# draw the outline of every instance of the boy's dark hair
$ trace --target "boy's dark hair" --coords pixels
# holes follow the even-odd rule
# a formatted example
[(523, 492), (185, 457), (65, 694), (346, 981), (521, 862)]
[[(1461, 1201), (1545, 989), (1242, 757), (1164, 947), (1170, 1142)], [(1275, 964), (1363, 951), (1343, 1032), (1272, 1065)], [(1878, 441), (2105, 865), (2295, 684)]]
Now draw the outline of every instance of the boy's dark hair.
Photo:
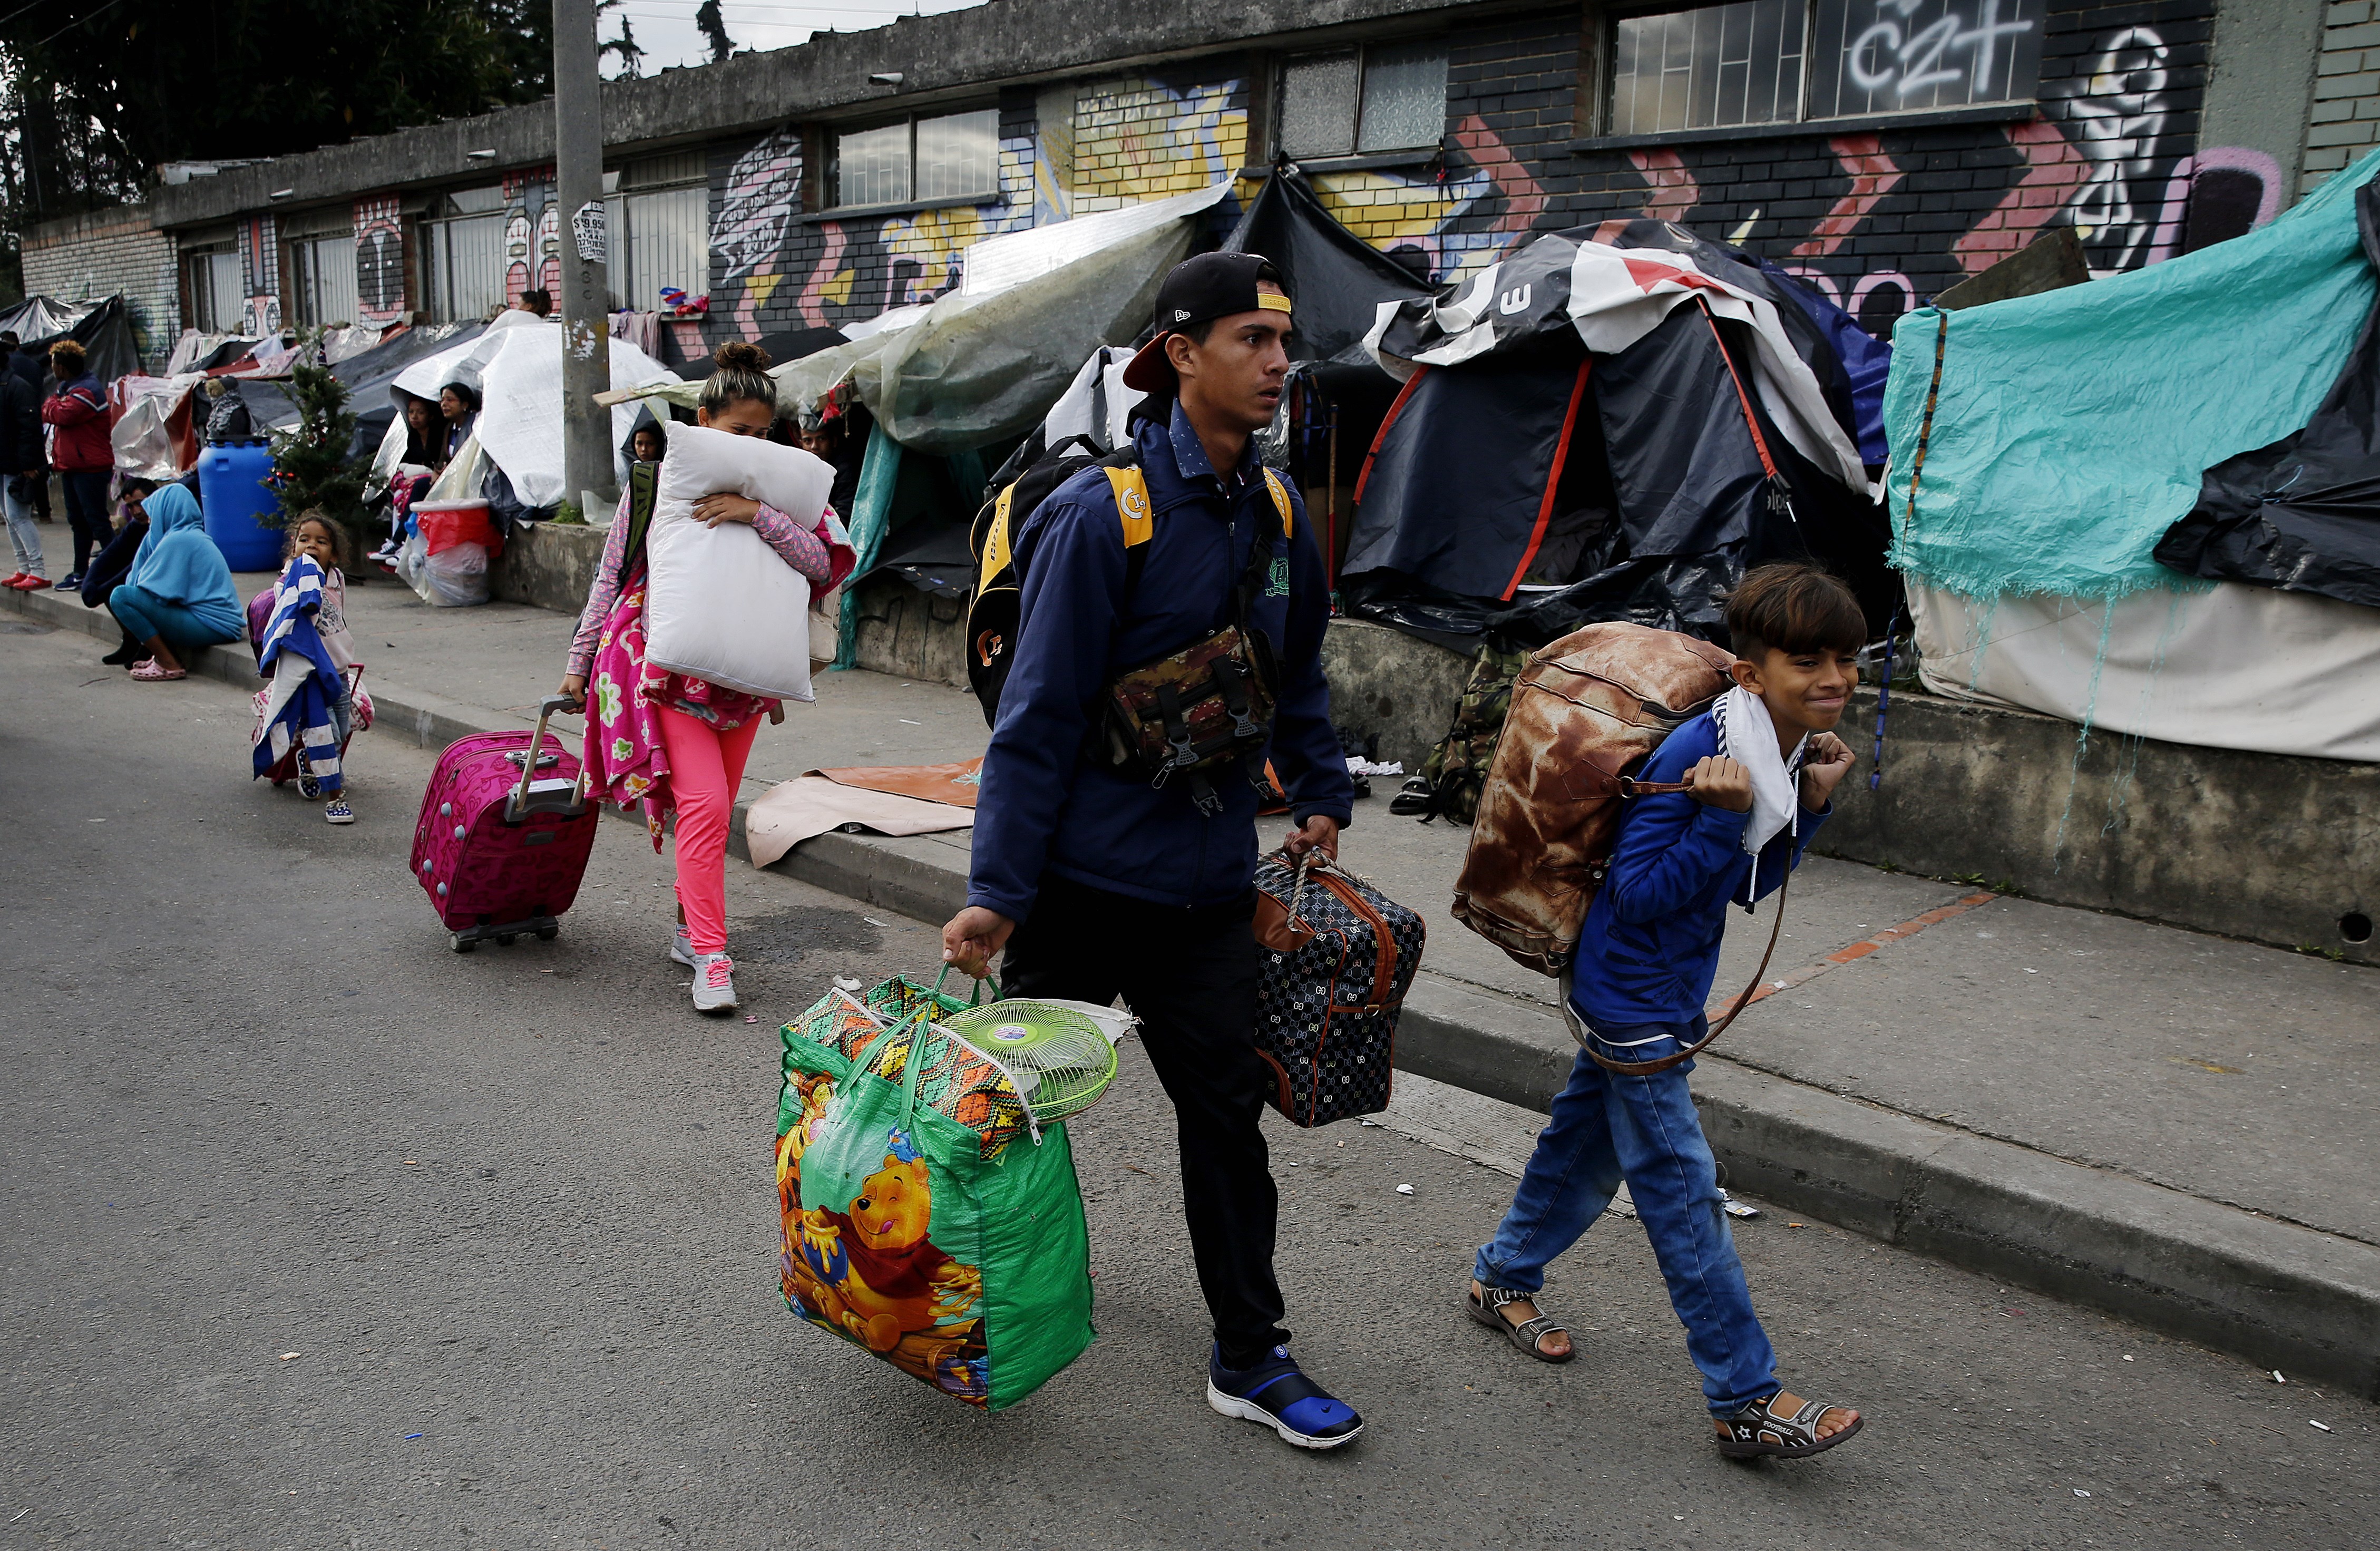
[(1796, 562), (1781, 562), (1762, 565), (1748, 573), (1728, 597), (1725, 616), (1733, 649), (1739, 658), (1755, 661), (1769, 648), (1795, 654), (1828, 648), (1855, 655), (1868, 639), (1864, 615), (1855, 596), (1841, 580), (1818, 566)]
[(351, 548), (347, 533), (343, 527), (320, 509), (310, 509), (289, 524), (285, 532), (284, 560), (294, 557), (299, 534), (310, 524), (320, 525), (329, 536), (333, 566), (343, 572), (351, 564)]

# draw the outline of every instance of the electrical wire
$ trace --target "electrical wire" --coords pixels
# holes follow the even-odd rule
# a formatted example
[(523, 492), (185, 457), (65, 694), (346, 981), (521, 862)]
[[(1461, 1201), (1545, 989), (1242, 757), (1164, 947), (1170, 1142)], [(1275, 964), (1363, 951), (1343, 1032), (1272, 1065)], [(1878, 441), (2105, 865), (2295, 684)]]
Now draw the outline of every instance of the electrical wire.
[(87, 15), (73, 21), (30, 44), (23, 45), (28, 48), (39, 48), (65, 33), (95, 19), (122, 2), (122, 0), (105, 0), (107, 1)]

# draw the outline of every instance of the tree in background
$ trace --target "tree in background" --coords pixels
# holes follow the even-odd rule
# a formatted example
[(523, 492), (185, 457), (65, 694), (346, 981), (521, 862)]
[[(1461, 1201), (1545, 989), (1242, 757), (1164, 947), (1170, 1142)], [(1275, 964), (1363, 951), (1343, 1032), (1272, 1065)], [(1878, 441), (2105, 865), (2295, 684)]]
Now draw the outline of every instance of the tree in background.
[(712, 64), (723, 63), (734, 52), (733, 42), (726, 30), (720, 0), (704, 0), (695, 14), (696, 24), (705, 38)]
[(550, 91), (551, 0), (64, 0), (63, 4), (12, 8), (0, 25), (0, 218), (9, 229), (138, 196), (162, 163), (263, 158), (540, 99)]
[[(598, 42), (599, 69), (602, 57), (616, 54), (622, 67), (619, 75), (610, 79), (637, 78), (641, 74), (641, 61), (646, 52), (634, 39), (631, 18), (623, 11), (619, 18), (619, 36)], [(603, 12), (615, 8), (622, 0), (599, 0), (596, 8), (599, 18)]]
[(275, 467), (269, 482), (279, 498), (279, 509), (265, 518), (281, 527), (300, 514), (319, 509), (355, 534), (363, 527), (362, 495), (366, 470), (351, 454), (358, 418), (349, 406), (347, 389), (321, 360), (319, 331), (303, 331), (289, 392), (300, 416), (295, 427), (272, 432), (270, 443)]

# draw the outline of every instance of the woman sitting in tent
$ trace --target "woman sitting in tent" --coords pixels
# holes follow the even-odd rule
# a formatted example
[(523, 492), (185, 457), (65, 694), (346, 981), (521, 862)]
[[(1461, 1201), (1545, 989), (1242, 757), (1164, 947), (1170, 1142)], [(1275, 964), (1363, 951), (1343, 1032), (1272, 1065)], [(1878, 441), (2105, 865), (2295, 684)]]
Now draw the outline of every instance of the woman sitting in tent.
[[(698, 1012), (724, 1012), (737, 1005), (725, 937), (723, 861), (735, 795), (759, 722), (779, 716), (781, 702), (647, 665), (647, 557), (631, 550), (631, 495), (623, 492), (558, 692), (576, 705), (594, 700), (587, 709), (586, 773), (597, 800), (624, 806), (641, 802), (656, 852), (661, 848), (665, 814), (676, 811), (676, 890), (679, 922), (668, 953), (695, 971), (690, 996)], [(719, 493), (694, 503), (693, 518), (709, 524), (749, 523), (776, 556), (823, 594), (847, 576), (856, 558), (831, 506), (807, 523), (741, 495)], [(733, 341), (717, 348), (717, 368), (700, 390), (696, 424), (744, 437), (768, 438), (775, 417), (775, 383), (764, 373), (771, 358), (756, 345)], [(735, 622), (742, 629), (808, 632), (806, 616), (787, 620)]]
[(474, 432), (481, 403), (480, 394), (474, 388), (457, 380), (441, 388), (438, 405), (444, 424), (436, 443), (438, 457), (433, 467), (442, 470)]
[(144, 501), (151, 529), (141, 543), (125, 580), (108, 598), (107, 606), (129, 638), (144, 644), (151, 655), (132, 667), (131, 676), (141, 683), (180, 680), (188, 674), (176, 652), (241, 638), (246, 620), (228, 566), (217, 547), (204, 533), (199, 503), (184, 487), (174, 483), (151, 493)]

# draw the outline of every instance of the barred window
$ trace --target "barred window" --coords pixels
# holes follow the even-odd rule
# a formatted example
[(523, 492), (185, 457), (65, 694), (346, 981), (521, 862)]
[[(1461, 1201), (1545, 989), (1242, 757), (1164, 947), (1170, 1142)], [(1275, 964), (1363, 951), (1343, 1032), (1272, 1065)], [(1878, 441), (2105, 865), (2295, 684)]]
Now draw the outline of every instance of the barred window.
[(2046, 0), (1732, 0), (1720, 4), (1624, 15), (1614, 19), (1610, 38), (1609, 132), (1642, 134), (1921, 111), (2032, 99), (2037, 80)]
[(998, 192), (999, 115), (993, 108), (952, 115), (918, 117), (835, 135), (832, 178), (834, 206), (856, 206), (990, 197)]

